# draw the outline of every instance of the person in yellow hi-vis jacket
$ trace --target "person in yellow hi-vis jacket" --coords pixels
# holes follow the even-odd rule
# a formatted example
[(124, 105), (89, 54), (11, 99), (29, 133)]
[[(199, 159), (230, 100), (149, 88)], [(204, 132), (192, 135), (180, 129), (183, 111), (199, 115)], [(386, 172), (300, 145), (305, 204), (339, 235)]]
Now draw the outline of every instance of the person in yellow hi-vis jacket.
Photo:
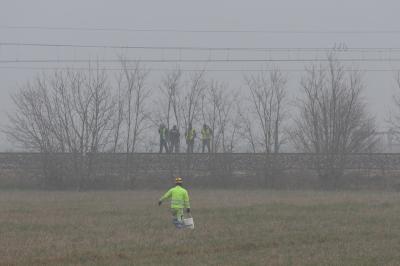
[(187, 213), (190, 213), (190, 207), (189, 196), (187, 190), (182, 187), (183, 179), (180, 177), (176, 177), (175, 182), (176, 186), (167, 191), (159, 200), (159, 207), (164, 200), (171, 199), (171, 210), (173, 217), (173, 222), (177, 229), (183, 228), (183, 213), (185, 208)]

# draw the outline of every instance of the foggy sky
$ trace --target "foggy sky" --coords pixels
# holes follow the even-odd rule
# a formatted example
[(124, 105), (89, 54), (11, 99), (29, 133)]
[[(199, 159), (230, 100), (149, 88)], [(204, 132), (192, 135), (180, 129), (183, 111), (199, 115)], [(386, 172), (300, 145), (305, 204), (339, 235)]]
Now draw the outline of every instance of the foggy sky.
[[(325, 1), (321, 0), (241, 1), (226, 0), (178, 1), (136, 1), (74, 0), (64, 1), (50, 0), (18, 1), (0, 0), (0, 26), (27, 26), (115, 28), (140, 29), (218, 30), (309, 30), (313, 31), (374, 30), (380, 31), (399, 30), (400, 20), (399, 14), (400, 2), (393, 0), (376, 1), (368, 0), (347, 0)], [(59, 43), (106, 45), (234, 47), (283, 47), (287, 48), (312, 47), (331, 47), (336, 43), (345, 42), (348, 47), (400, 47), (400, 34), (277, 34), (255, 33), (193, 33), (106, 31), (49, 31), (0, 28), (0, 42)], [(384, 121), (390, 109), (392, 97), (396, 90), (393, 72), (367, 72), (364, 74), (366, 87), (365, 95), (372, 113), (377, 117), (381, 130), (385, 129)], [(15, 47), (0, 47), (0, 59), (47, 58), (113, 58), (116, 54), (116, 50)], [(2, 66), (32, 66), (53, 67), (48, 64), (36, 65), (26, 63), (14, 64), (0, 64), (0, 125), (6, 123), (6, 112), (13, 110), (9, 94), (40, 71), (2, 68)], [(239, 88), (244, 85), (241, 73), (223, 72), (225, 73), (209, 73), (212, 77), (228, 82), (232, 87)], [(289, 72), (288, 76), (291, 95), (295, 96), (299, 89), (300, 73)], [(400, 62), (378, 65), (367, 63), (359, 64), (360, 68), (381, 68), (400, 69)], [(131, 57), (147, 57), (175, 56), (156, 52), (136, 55), (134, 51), (127, 54)], [(237, 68), (255, 68), (268, 67), (264, 64), (244, 63), (233, 66)], [(305, 63), (288, 63), (276, 65), (283, 68), (304, 68)], [(0, 143), (0, 150), (13, 148), (2, 136)], [(175, 65), (151, 64), (148, 68), (171, 68)], [(206, 66), (210, 68), (227, 68), (232, 66), (221, 63)], [(154, 74), (150, 79), (150, 86), (157, 86), (158, 74)], [(206, 67), (203, 65), (181, 65), (182, 68)], [(377, 55), (400, 58), (400, 52), (387, 55)], [(189, 57), (204, 56), (200, 54), (183, 54)], [(212, 56), (224, 56), (219, 53)]]

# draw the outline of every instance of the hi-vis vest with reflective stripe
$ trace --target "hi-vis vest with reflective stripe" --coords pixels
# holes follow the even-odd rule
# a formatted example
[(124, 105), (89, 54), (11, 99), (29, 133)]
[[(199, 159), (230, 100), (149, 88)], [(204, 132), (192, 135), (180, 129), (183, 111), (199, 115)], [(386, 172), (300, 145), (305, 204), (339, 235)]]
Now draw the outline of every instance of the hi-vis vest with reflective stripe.
[(160, 136), (161, 137), (159, 138), (166, 139), (167, 130), (164, 126), (163, 128), (160, 128), (159, 130)]
[(165, 194), (160, 200), (163, 201), (170, 198), (171, 200), (171, 208), (176, 209), (190, 208), (189, 197), (187, 190), (178, 185), (168, 190)]
[(203, 140), (206, 140), (211, 138), (211, 133), (209, 128), (204, 129), (204, 127), (201, 132), (201, 136)]
[(195, 129), (193, 128), (189, 130), (188, 131), (186, 137), (188, 140), (192, 140), (194, 137), (195, 133)]

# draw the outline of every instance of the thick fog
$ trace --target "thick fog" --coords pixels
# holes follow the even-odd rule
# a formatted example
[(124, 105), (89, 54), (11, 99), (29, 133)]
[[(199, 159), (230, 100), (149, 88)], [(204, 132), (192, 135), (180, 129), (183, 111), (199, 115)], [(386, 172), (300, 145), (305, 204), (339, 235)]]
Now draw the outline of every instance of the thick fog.
[[(309, 51), (296, 48), (400, 48), (400, 20), (398, 14), (400, 3), (394, 0), (380, 1), (365, 0), (335, 1), (306, 0), (302, 1), (221, 1), (108, 1), (104, 0), (68, 1), (42, 0), (32, 1), (2, 0), (0, 11), (0, 125), (7, 124), (6, 112), (11, 112), (13, 107), (10, 94), (39, 73), (46, 73), (58, 68), (88, 68), (88, 60), (98, 61), (100, 66), (110, 70), (112, 76), (113, 69), (119, 68), (118, 55), (123, 55), (128, 58), (142, 60), (145, 67), (150, 70), (148, 86), (157, 89), (163, 71), (180, 67), (184, 72), (188, 70), (205, 69), (209, 77), (228, 83), (230, 88), (241, 89), (244, 85), (243, 75), (254, 70), (280, 68), (287, 76), (290, 96), (293, 100), (299, 91), (302, 69), (311, 63), (300, 59), (319, 59), (325, 57), (325, 52)], [(395, 80), (396, 70), (400, 69), (400, 49), (381, 49), (341, 53), (339, 58), (347, 60), (345, 66), (362, 70), (365, 84), (365, 97), (370, 111), (377, 119), (380, 131), (386, 130), (385, 122), (391, 108), (393, 95), (398, 89)], [(164, 47), (247, 48), (294, 48), (280, 51), (233, 50), (139, 49), (121, 48), (121, 46)], [(15, 148), (1, 135), (0, 150), (9, 150)], [(245, 61), (227, 62), (223, 59), (246, 59)], [(196, 58), (198, 62), (178, 62)], [(145, 62), (147, 61), (170, 60), (174, 62)], [(270, 62), (257, 59), (275, 59)]]

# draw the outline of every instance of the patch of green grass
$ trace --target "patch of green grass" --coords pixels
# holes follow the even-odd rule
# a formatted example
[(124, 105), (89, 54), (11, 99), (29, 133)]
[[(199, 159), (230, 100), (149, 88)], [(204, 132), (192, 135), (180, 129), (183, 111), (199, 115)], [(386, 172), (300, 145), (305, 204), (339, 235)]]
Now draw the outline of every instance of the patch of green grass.
[(1, 192), (0, 197), (0, 265), (7, 265), (397, 265), (400, 260), (400, 195), (395, 193), (284, 191), (249, 190), (245, 191), (211, 190), (190, 190), (193, 214), (195, 221), (196, 230), (177, 230), (173, 227), (167, 204), (159, 208), (156, 203), (162, 191), (100, 192)]

